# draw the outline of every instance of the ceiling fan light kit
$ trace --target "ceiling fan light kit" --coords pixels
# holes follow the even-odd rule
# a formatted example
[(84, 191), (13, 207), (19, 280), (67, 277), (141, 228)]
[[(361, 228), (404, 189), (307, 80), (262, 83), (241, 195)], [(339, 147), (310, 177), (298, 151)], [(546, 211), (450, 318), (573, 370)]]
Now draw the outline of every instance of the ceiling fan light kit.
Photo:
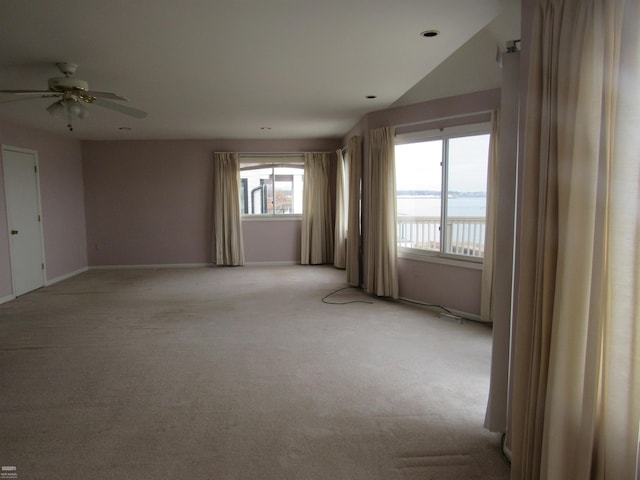
[(63, 119), (67, 121), (67, 125), (70, 131), (73, 131), (72, 120), (73, 117), (83, 119), (88, 117), (89, 111), (83, 103), (77, 99), (70, 97), (55, 102), (48, 107), (47, 106), (47, 111), (53, 116)]
[(128, 101), (128, 98), (109, 92), (101, 92), (89, 90), (88, 82), (72, 77), (77, 69), (77, 64), (60, 62), (55, 64), (65, 77), (53, 77), (48, 80), (48, 90), (44, 91), (32, 90), (0, 90), (0, 92), (21, 96), (13, 100), (24, 99), (24, 95), (33, 95), (33, 98), (60, 98), (45, 109), (52, 115), (66, 120), (68, 129), (73, 132), (72, 119), (76, 118), (83, 119), (88, 117), (89, 111), (85, 104), (94, 104), (140, 119), (147, 117), (146, 112), (113, 102), (111, 100)]

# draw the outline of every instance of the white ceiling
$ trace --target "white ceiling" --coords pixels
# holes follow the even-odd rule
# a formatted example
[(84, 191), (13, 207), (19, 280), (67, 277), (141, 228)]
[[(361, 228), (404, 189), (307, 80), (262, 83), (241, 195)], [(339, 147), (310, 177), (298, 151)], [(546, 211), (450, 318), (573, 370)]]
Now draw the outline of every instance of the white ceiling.
[[(60, 76), (54, 63), (65, 61), (79, 64), (75, 77), (88, 81), (90, 89), (113, 92), (130, 98), (128, 105), (148, 112), (148, 118), (139, 121), (92, 104), (90, 118), (74, 121), (74, 131), (68, 134), (64, 121), (50, 116), (45, 109), (52, 99), (37, 99), (0, 104), (0, 120), (84, 139), (239, 138), (341, 138), (367, 112), (389, 107), (411, 92), (401, 103), (424, 100), (429, 95), (419, 84), (461, 46), (481, 32), (492, 31), (491, 41), (507, 41), (488, 25), (503, 11), (510, 14), (515, 0), (181, 0), (1, 0), (0, 5), (0, 89), (46, 89), (48, 77)], [(420, 31), (437, 28), (442, 34), (432, 39), (421, 38)], [(378, 95), (374, 100), (365, 99), (366, 95)]]
[(405, 93), (395, 102), (394, 106), (413, 104), (418, 102), (496, 88), (500, 87), (502, 74), (500, 65), (497, 60), (497, 48), (502, 54), (506, 49), (506, 41), (520, 39), (520, 1), (513, 2), (504, 9), (501, 14), (435, 68), (431, 72)]

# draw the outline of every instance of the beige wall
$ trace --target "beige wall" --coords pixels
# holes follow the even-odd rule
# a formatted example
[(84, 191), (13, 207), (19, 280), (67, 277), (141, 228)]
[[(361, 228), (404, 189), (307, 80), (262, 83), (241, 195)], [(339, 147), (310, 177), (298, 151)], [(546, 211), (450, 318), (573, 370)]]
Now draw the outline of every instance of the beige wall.
[[(212, 219), (213, 151), (264, 152), (334, 151), (339, 145), (339, 140), (289, 140), (265, 141), (237, 140), (231, 141), (199, 140), (167, 140), (163, 141), (83, 141), (82, 151), (86, 201), (88, 257), (90, 266), (177, 264), (202, 264), (211, 262), (212, 238)], [(257, 221), (244, 223), (245, 253), (247, 262), (276, 263), (300, 262), (300, 221), (283, 221)]]

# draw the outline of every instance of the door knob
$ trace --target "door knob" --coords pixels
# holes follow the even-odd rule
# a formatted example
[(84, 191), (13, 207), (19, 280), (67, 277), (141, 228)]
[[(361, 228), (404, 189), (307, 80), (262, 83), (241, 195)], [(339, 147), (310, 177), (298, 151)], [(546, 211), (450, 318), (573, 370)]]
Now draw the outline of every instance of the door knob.
[(11, 235), (16, 235), (20, 232), (18, 230), (11, 230)]

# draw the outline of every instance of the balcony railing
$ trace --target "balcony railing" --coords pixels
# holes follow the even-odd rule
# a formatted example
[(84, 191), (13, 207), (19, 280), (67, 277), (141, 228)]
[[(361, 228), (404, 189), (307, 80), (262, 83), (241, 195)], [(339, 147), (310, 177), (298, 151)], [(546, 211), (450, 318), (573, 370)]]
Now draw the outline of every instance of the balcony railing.
[[(447, 253), (477, 257), (484, 257), (485, 223), (485, 217), (448, 217), (445, 235), (445, 247), (443, 251)], [(419, 249), (440, 251), (440, 217), (406, 216), (398, 216), (398, 246)]]

